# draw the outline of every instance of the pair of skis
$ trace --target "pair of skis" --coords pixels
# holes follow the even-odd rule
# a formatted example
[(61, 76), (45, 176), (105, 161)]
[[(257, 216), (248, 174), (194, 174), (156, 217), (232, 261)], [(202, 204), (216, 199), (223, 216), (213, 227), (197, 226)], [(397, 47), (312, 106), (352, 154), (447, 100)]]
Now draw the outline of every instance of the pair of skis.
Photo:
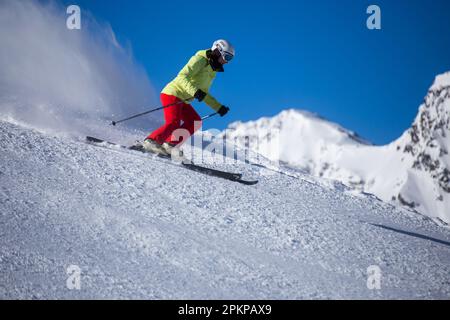
[[(240, 183), (246, 185), (254, 185), (258, 183), (257, 179), (254, 181), (242, 180), (242, 174), (238, 173), (234, 173), (222, 171), (218, 170), (197, 165), (191, 162), (185, 160), (181, 162), (182, 167), (186, 168), (186, 169), (211, 176), (217, 177), (231, 181)], [(128, 147), (93, 137), (88, 136), (86, 139), (87, 142), (94, 145), (101, 145), (118, 146), (123, 149), (130, 150), (139, 151), (144, 153), (148, 153), (142, 149), (137, 148), (133, 147)], [(156, 156), (167, 159), (171, 157), (158, 154)]]

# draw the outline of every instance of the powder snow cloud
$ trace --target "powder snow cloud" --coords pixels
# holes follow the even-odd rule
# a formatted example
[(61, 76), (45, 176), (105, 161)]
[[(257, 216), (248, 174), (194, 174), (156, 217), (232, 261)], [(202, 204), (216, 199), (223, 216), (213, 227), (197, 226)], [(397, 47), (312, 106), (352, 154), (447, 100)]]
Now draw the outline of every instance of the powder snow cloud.
[(134, 61), (130, 50), (120, 45), (110, 25), (97, 22), (89, 12), (82, 11), (82, 30), (69, 30), (66, 25), (66, 21), (69, 16), (66, 12), (67, 8), (55, 2), (19, 1), (0, 1), (0, 116), (28, 124), (36, 128), (64, 132), (86, 133), (86, 129), (99, 121), (139, 111), (154, 100), (154, 91), (144, 69)]

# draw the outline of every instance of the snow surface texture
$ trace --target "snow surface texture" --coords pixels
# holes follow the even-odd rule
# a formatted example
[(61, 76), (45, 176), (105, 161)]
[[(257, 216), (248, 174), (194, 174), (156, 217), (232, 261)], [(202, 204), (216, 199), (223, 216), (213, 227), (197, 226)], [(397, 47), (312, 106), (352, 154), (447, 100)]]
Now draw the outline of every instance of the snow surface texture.
[[(351, 189), (339, 184), (312, 177), (297, 170), (283, 170), (278, 173), (251, 164), (217, 165), (223, 169), (241, 172), (248, 178), (260, 178), (259, 184), (250, 187), (192, 172), (169, 162), (135, 152), (103, 148), (47, 134), (2, 121), (0, 125), (0, 298), (121, 298), (156, 299), (223, 299), (414, 298), (450, 299), (450, 231), (437, 225), (424, 216), (389, 205), (369, 195), (353, 195)], [(381, 269), (381, 290), (370, 290), (367, 286), (367, 268), (374, 265)], [(67, 268), (74, 264), (81, 269), (80, 290), (69, 290)]]
[(398, 204), (431, 217), (439, 224), (450, 224), (450, 72), (437, 77), (426, 97), (412, 126), (398, 139), (386, 146), (374, 146), (362, 140), (352, 132), (308, 112), (290, 109), (272, 118), (266, 118), (246, 123), (237, 122), (230, 125), (226, 132), (226, 138), (244, 147), (248, 136), (248, 147), (272, 160), (278, 160), (291, 166), (297, 167), (316, 176), (340, 181), (346, 185), (375, 195), (387, 202)]

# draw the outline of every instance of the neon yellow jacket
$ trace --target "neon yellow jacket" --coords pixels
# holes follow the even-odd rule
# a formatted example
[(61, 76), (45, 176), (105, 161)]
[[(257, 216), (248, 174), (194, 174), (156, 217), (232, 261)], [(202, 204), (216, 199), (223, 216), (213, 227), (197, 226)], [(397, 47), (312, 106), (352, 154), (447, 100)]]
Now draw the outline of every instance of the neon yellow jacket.
[(208, 50), (200, 50), (194, 55), (178, 74), (176, 78), (169, 83), (162, 91), (162, 93), (175, 96), (182, 100), (187, 100), (187, 102), (193, 101), (195, 93), (199, 88), (207, 94), (203, 101), (209, 106), (216, 111), (218, 111), (222, 105), (214, 97), (209, 94), (209, 90), (216, 75), (217, 71), (214, 71), (209, 63), (207, 53)]

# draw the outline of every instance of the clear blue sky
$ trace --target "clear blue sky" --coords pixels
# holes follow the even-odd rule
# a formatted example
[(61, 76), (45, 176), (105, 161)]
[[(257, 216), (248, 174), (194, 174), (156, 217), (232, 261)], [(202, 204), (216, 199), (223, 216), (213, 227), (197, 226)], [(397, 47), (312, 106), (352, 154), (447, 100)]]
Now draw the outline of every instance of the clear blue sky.
[[(79, 4), (82, 10), (90, 11), (99, 21), (109, 22), (121, 43), (130, 42), (136, 59), (146, 68), (152, 82), (158, 91), (171, 80), (197, 50), (208, 48), (216, 38), (226, 38), (236, 46), (237, 56), (216, 79), (211, 92), (220, 101), (231, 108), (230, 116), (215, 119), (205, 124), (206, 128), (215, 127), (223, 130), (229, 122), (237, 120), (245, 121), (273, 115), (286, 108), (297, 108), (310, 110), (357, 132), (365, 138), (377, 144), (387, 143), (398, 137), (411, 123), (435, 75), (450, 70), (450, 0), (315, 0), (222, 1), (138, 0), (129, 1), (121, 0), (62, 0), (66, 3)], [(371, 4), (380, 5), (382, 12), (382, 31), (371, 31), (366, 28), (366, 9)], [(207, 106), (194, 104), (202, 115), (212, 112)]]

